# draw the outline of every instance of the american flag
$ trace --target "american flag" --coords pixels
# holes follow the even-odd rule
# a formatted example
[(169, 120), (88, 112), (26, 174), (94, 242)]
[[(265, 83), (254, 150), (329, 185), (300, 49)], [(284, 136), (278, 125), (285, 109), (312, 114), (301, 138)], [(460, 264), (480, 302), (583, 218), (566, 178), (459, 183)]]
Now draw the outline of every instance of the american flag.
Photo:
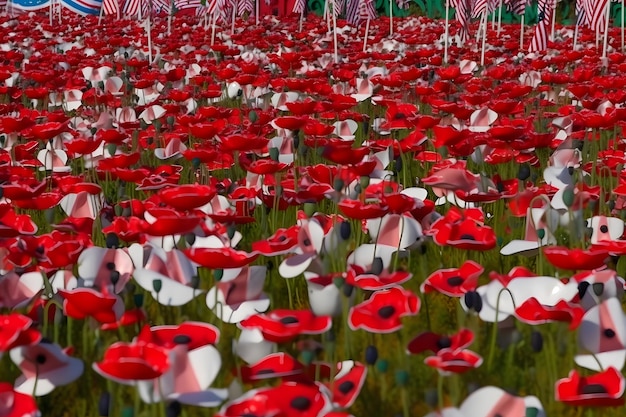
[(535, 32), (529, 48), (529, 52), (535, 52), (547, 49), (548, 39), (553, 15), (556, 4), (555, 0), (538, 0), (538, 22), (535, 28)]
[(12, 0), (11, 3), (12, 7), (16, 9), (28, 11), (38, 10), (46, 8), (50, 6), (50, 0)]
[[(139, 9), (140, 5), (140, 0), (126, 0), (123, 7), (123, 11), (122, 9), (124, 15), (129, 17), (133, 17), (138, 14)], [(144, 3), (149, 3), (146, 1), (144, 1)]]
[(349, 24), (354, 26), (358, 25), (359, 21), (359, 10), (360, 0), (347, 0), (346, 5), (346, 19)]
[(576, 0), (576, 5), (575, 5), (577, 21), (576, 19), (576, 25), (585, 27), (589, 25), (589, 15), (587, 12), (587, 6), (588, 0)]
[(254, 1), (252, 0), (238, 0), (237, 7), (237, 15), (241, 17), (242, 16), (246, 13), (248, 13), (248, 16), (252, 15), (254, 7)]
[(177, 10), (196, 9), (200, 7), (201, 7), (201, 0), (174, 0), (174, 9)]
[(375, 5), (373, 0), (359, 0), (359, 18), (362, 20), (372, 20), (377, 18), (377, 14)]
[(606, 15), (606, 8), (609, 2), (608, 0), (586, 0), (587, 5), (586, 12), (590, 17), (589, 23), (591, 28), (595, 31), (604, 32)]
[(80, 15), (86, 16), (87, 15), (98, 15), (102, 6), (102, 0), (61, 0), (62, 6)]
[(298, 14), (303, 14), (306, 8), (306, 0), (296, 0), (294, 3), (292, 12)]
[(469, 25), (471, 10), (471, 0), (450, 0), (450, 6), (455, 9), (455, 19), (459, 22), (460, 28), (458, 33), (463, 43), (469, 38)]
[(506, 7), (507, 11), (508, 11), (516, 15), (521, 15), (525, 13), (526, 8), (528, 4), (528, 0), (505, 0), (504, 4)]
[(120, 9), (119, 6), (118, 0), (103, 0), (102, 6), (104, 14), (109, 15), (116, 15), (118, 14)]

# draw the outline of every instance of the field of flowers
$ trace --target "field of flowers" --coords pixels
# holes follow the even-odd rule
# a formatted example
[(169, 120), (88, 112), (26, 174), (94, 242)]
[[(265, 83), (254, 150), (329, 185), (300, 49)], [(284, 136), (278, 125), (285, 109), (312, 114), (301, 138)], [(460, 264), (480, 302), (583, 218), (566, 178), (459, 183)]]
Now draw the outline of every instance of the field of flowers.
[[(64, 16), (60, 23), (35, 14), (14, 19), (0, 14), (0, 335), (0, 416), (319, 417), (363, 416), (450, 417), (621, 416), (625, 400), (626, 318), (621, 301), (625, 276), (626, 142), (622, 131), (626, 118), (626, 55), (619, 51), (619, 28), (611, 29), (606, 59), (594, 33), (581, 30), (574, 48), (572, 27), (558, 26), (546, 52), (532, 54), (520, 50), (519, 25), (488, 29), (483, 67), (480, 46), (474, 39), (459, 47), (453, 23), (447, 64), (443, 59), (444, 24), (418, 16), (393, 20), (380, 18), (368, 25), (369, 36), (339, 19), (336, 33), (318, 16), (265, 19), (212, 29), (192, 16), (176, 16), (168, 36), (168, 18), (156, 18), (148, 25), (132, 21)], [(529, 26), (522, 38), (527, 46), (534, 31)]]

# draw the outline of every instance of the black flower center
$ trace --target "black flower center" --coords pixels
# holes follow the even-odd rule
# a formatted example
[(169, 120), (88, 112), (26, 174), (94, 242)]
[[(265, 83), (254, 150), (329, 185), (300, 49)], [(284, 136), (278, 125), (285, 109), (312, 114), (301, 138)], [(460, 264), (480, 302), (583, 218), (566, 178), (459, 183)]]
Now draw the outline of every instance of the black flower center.
[(460, 286), (464, 281), (462, 277), (458, 276), (454, 276), (447, 279), (448, 286), (449, 285), (455, 287)]
[(299, 321), (296, 317), (292, 316), (288, 316), (284, 317), (279, 320), (282, 324), (286, 324), (286, 325), (290, 324), (294, 324), (299, 322)]
[(192, 338), (189, 336), (185, 334), (179, 334), (174, 337), (173, 340), (174, 343), (179, 345), (188, 344), (192, 341)]
[(355, 385), (352, 381), (343, 381), (338, 387), (339, 391), (344, 395), (348, 393), (354, 389)]
[(113, 271), (115, 268), (115, 263), (111, 262), (107, 262), (109, 263), (106, 263), (106, 269), (110, 271)]
[(442, 336), (437, 342), (437, 346), (439, 350), (440, 349), (449, 348), (452, 344), (452, 342), (450, 338), (446, 336)]
[(609, 230), (607, 225), (604, 225), (600, 226), (600, 231), (603, 233), (607, 233), (608, 231)]
[(38, 354), (35, 359), (38, 364), (43, 364), (47, 361), (47, 357), (43, 354)]
[(613, 329), (605, 329), (604, 332), (605, 337), (610, 338), (611, 338), (615, 337), (616, 333), (615, 332)]
[(309, 245), (310, 247), (311, 243), (310, 239), (304, 239), (303, 241), (303, 245), (308, 247)]
[(608, 393), (606, 387), (600, 384), (589, 384), (582, 387), (581, 392), (583, 394), (604, 394)]
[(256, 372), (256, 375), (263, 375), (272, 374), (276, 372), (273, 369), (269, 368), (264, 368), (266, 369), (261, 369)]
[(460, 237), (461, 240), (469, 240), (474, 241), (476, 240), (474, 236), (470, 234), (462, 234)]
[(293, 398), (290, 403), (290, 406), (295, 409), (300, 411), (304, 411), (308, 409), (311, 405), (311, 401), (307, 398), (305, 397), (300, 396)]
[(373, 260), (371, 267), (371, 273), (375, 275), (379, 275), (383, 272), (384, 266), (383, 261), (381, 257), (375, 257)]
[(119, 271), (115, 271), (117, 270), (113, 271), (112, 271), (110, 275), (110, 279), (111, 283), (115, 285), (119, 280), (120, 279), (120, 275)]
[(383, 306), (385, 307), (381, 307), (378, 311), (378, 315), (382, 318), (387, 319), (393, 316), (395, 312), (395, 308), (392, 306)]

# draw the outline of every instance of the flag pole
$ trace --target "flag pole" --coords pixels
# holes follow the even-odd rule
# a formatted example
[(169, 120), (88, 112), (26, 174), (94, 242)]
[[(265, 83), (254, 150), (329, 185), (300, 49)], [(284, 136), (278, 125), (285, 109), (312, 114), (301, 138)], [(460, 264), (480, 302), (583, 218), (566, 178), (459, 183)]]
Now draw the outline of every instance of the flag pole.
[(103, 8), (101, 4), (101, 6), (98, 20), (98, 25), (100, 26), (101, 24), (104, 12), (104, 6)]
[(486, 37), (487, 26), (488, 26), (487, 12), (486, 11), (483, 13), (484, 19), (484, 23), (483, 27), (481, 51), (481, 66), (484, 66), (485, 57)]
[(602, 58), (604, 59), (607, 57), (608, 43), (609, 19), (610, 21), (610, 10), (611, 2), (609, 1), (608, 0), (606, 8), (606, 12), (604, 32), (603, 51)]
[(238, 1), (235, 1), (233, 4), (233, 8), (231, 22), (231, 35), (234, 34), (235, 28), (236, 14), (238, 6)]
[(503, 4), (502, 0), (500, 0), (499, 4), (498, 15), (497, 34), (499, 36), (501, 32), (502, 20), (502, 14)]
[(363, 52), (366, 52), (368, 37), (369, 28), (370, 24), (370, 19), (368, 16), (366, 23), (364, 40), (363, 47)]
[(520, 51), (523, 51), (524, 49), (524, 18), (526, 17), (526, 13), (525, 11), (522, 15), (522, 22), (520, 23), (519, 30), (519, 47)]
[(624, 52), (624, 0), (622, 0), (622, 52)]
[(170, 12), (168, 18), (168, 36), (172, 35), (171, 34), (171, 29), (174, 11), (175, 7), (175, 3), (174, 0), (171, 0), (170, 8)]
[(625, 0), (622, 0), (621, 3), (621, 47), (622, 53), (624, 50), (625, 40), (625, 36), (624, 32), (625, 26), (624, 22), (625, 14), (624, 8), (625, 6)]
[(211, 41), (211, 46), (213, 46), (215, 42), (216, 30), (217, 19), (217, 15), (216, 10), (214, 10), (211, 17), (212, 24)]
[(336, 16), (337, 16), (335, 8), (336, 8), (336, 0), (333, 0), (333, 8), (332, 13), (333, 25), (333, 29), (334, 51), (334, 60), (335, 64), (338, 64), (339, 59), (338, 58), (338, 54), (337, 25)]
[(258, 27), (259, 23), (259, 18), (260, 8), (259, 4), (260, 0), (255, 0), (255, 23)]
[(558, 1), (556, 0), (547, 0), (553, 2), (554, 8), (552, 12), (551, 31), (549, 40), (554, 42), (555, 36), (555, 30), (556, 12), (556, 8)]
[(579, 29), (578, 21), (575, 26), (574, 35), (573, 46), (573, 50), (576, 50), (577, 45), (577, 41)]
[[(446, 0), (445, 7), (445, 22), (444, 43), (444, 64), (448, 64), (448, 58), (449, 38), (449, 8), (450, 6), (449, 1), (451, 0)], [(369, 19), (368, 22), (369, 24)]]
[[(300, 14), (299, 25), (299, 32), (302, 32), (304, 16), (304, 9), (303, 9)], [(306, 8), (306, 5), (305, 6)]]
[(390, 38), (393, 34), (393, 0), (389, 0), (389, 7), (390, 25)]
[(147, 17), (147, 23), (146, 27), (147, 33), (148, 49), (149, 59), (149, 63), (152, 64), (152, 48), (151, 27), (151, 18), (149, 14)]

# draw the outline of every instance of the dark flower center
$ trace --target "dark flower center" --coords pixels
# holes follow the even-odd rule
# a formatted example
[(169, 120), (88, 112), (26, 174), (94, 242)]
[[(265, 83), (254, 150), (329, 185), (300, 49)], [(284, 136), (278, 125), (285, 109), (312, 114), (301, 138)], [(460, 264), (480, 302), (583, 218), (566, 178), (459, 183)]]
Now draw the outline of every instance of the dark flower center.
[(395, 114), (393, 118), (395, 120), (399, 120), (407, 118), (405, 117), (407, 116), (403, 113), (399, 112)]
[(290, 403), (290, 406), (295, 409), (300, 411), (304, 411), (308, 409), (311, 405), (311, 401), (308, 398), (300, 396), (292, 399)]
[(371, 267), (371, 273), (375, 275), (380, 275), (382, 272), (384, 268), (383, 260), (379, 257), (375, 257), (373, 260)]
[(437, 346), (439, 350), (440, 349), (449, 348), (452, 344), (452, 342), (450, 338), (446, 336), (442, 336), (437, 342)]
[(608, 231), (609, 230), (607, 225), (604, 225), (600, 226), (600, 231), (603, 233), (607, 233)]
[(276, 372), (273, 369), (269, 368), (264, 368), (266, 369), (261, 369), (256, 372), (257, 375), (261, 375), (272, 374)]
[(111, 262), (107, 262), (109, 263), (106, 263), (106, 269), (110, 271), (113, 271), (115, 268), (115, 263)]
[(474, 236), (470, 234), (462, 234), (460, 237), (461, 240), (469, 240), (474, 241), (476, 240)]
[(120, 274), (119, 271), (115, 271), (112, 271), (110, 275), (110, 280), (113, 285), (117, 284), (120, 278)]
[(607, 394), (608, 392), (605, 386), (604, 386), (600, 384), (589, 384), (582, 387), (581, 392), (583, 394)]
[(304, 239), (303, 241), (303, 245), (308, 247), (309, 245), (310, 247), (311, 243), (310, 239)]
[(354, 389), (355, 385), (352, 381), (343, 381), (338, 387), (339, 391), (343, 394), (347, 394), (348, 393)]
[(447, 279), (448, 286), (449, 285), (453, 287), (460, 286), (464, 281), (462, 277), (458, 276), (454, 276)]
[(185, 334), (179, 334), (174, 337), (173, 340), (174, 343), (180, 345), (184, 344), (188, 344), (191, 342), (192, 338), (189, 336)]
[(602, 283), (593, 283), (592, 286), (593, 292), (598, 296), (600, 296), (604, 291), (604, 284)]
[(615, 337), (616, 334), (614, 330), (612, 329), (606, 329), (604, 330), (604, 334), (607, 338), (611, 338)]
[(38, 364), (43, 364), (47, 361), (47, 357), (43, 354), (38, 354), (35, 359)]
[(282, 324), (286, 324), (286, 325), (290, 324), (294, 324), (299, 322), (299, 321), (296, 317), (292, 316), (286, 316), (288, 317), (284, 317), (279, 320)]
[(385, 307), (381, 307), (378, 311), (378, 315), (382, 318), (386, 319), (391, 317), (393, 316), (395, 312), (395, 308), (392, 306), (383, 306)]

